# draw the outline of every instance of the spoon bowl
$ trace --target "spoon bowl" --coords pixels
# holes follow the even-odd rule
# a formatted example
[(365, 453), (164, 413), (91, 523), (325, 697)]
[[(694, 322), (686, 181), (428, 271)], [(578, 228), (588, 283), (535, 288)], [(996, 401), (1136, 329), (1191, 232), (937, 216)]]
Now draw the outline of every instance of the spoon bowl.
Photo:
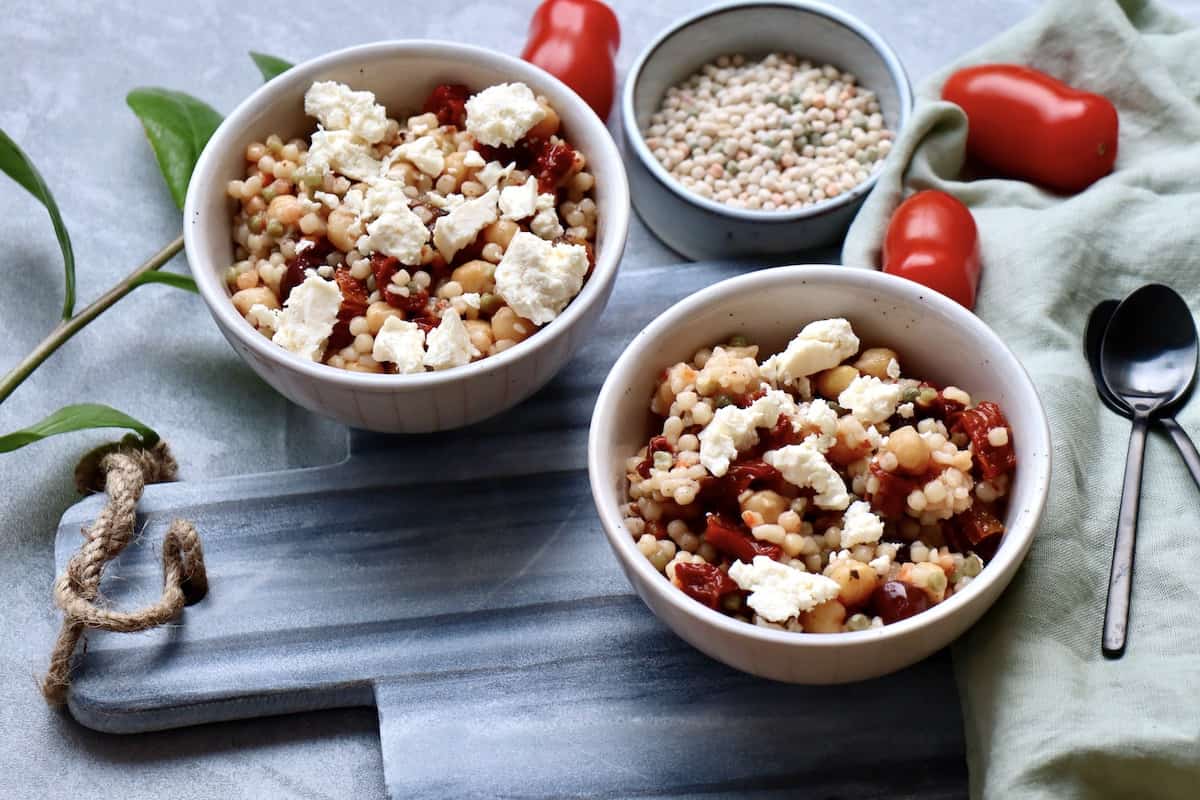
[(1101, 366), (1104, 382), (1115, 396), (1123, 400), (1137, 416), (1148, 416), (1182, 399), (1195, 380), (1198, 348), (1196, 328), (1188, 306), (1178, 293), (1163, 284), (1149, 284), (1133, 292), (1116, 308), (1104, 334), (1101, 351)]

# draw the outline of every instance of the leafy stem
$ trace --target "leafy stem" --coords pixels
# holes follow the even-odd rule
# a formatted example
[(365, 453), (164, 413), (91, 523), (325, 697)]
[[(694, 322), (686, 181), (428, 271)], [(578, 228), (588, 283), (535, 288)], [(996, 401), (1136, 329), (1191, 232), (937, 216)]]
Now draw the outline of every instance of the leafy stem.
[(54, 327), (38, 346), (0, 380), (0, 402), (4, 401), (36, 368), (76, 333), (139, 285), (146, 283), (146, 274), (158, 270), (182, 249), (183, 239), (180, 235), (102, 295), (69, 319), (64, 320)]

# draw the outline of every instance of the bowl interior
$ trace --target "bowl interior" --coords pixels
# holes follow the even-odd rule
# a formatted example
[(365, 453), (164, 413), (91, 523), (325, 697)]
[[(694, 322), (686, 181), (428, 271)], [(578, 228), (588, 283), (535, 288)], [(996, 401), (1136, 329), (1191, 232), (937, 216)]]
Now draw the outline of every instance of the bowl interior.
[[(417, 112), (432, 89), (440, 83), (464, 83), (476, 91), (501, 82), (522, 81), (549, 100), (562, 118), (564, 136), (588, 159), (589, 168), (596, 176), (595, 198), (599, 210), (596, 246), (597, 272), (612, 273), (624, 242), (627, 219), (628, 194), (619, 155), (604, 125), (574, 93), (540, 69), (519, 60), (471, 47), (435, 42), (396, 42), (362, 46), (325, 56), (295, 67), (259, 89), (226, 120), (210, 143), (196, 171), (189, 199), (188, 257), (211, 307), (226, 323), (251, 331), (223, 297), (228, 295), (221, 275), (233, 263), (234, 249), (230, 232), (231, 201), (224, 194), (227, 181), (244, 177), (243, 149), (275, 132), (283, 138), (306, 137), (316, 129), (316, 120), (303, 114), (303, 95), (315, 80), (343, 81), (354, 89), (373, 91), (392, 117), (401, 121)], [(604, 287), (595, 274), (571, 306), (583, 305)]]
[[(608, 528), (623, 532), (619, 507), (625, 500), (625, 459), (638, 451), (652, 433), (648, 405), (661, 370), (733, 335), (741, 334), (760, 346), (760, 358), (780, 350), (808, 321), (845, 316), (865, 346), (887, 346), (897, 351), (904, 374), (964, 388), (974, 399), (998, 402), (1010, 421), (1019, 465), (1012, 486), (1006, 522), (1010, 532), (1020, 531), (1014, 542), (1007, 532), (997, 558), (1021, 557), (1038, 514), (1049, 475), (1047, 428), (1040, 402), (1021, 365), (980, 320), (940, 297), (930, 298), (924, 287), (873, 271), (843, 267), (786, 267), (764, 270), (724, 282), (670, 309), (635, 338), (612, 372), (613, 394), (602, 394), (595, 425), (612, 445), (594, 461), (601, 470), (595, 492)], [(617, 535), (620, 547), (637, 556), (632, 537)]]
[(645, 58), (633, 89), (634, 114), (639, 131), (645, 130), (667, 90), (721, 55), (741, 54), (749, 58), (775, 52), (791, 52), (818, 65), (828, 63), (857, 76), (860, 85), (875, 92), (879, 100), (886, 125), (892, 130), (898, 130), (906, 107), (907, 79), (896, 74), (899, 64), (889, 64), (874, 44), (844, 21), (844, 15), (834, 10), (786, 3), (755, 2), (718, 8), (702, 14), (668, 35)]

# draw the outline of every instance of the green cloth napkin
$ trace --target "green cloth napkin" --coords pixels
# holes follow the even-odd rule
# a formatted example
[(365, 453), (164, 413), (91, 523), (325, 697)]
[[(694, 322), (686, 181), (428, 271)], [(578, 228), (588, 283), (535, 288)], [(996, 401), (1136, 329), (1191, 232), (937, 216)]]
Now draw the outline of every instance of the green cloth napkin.
[[(1195, 313), (1200, 305), (1200, 32), (1150, 1), (1055, 0), (1029, 19), (924, 83), (914, 115), (845, 241), (843, 264), (878, 267), (886, 222), (901, 198), (918, 189), (935, 188), (954, 194), (971, 209), (979, 229), (984, 270), (976, 312), (1010, 345), (1034, 378), (1049, 417), (1054, 444), (1054, 473), (1047, 513), (1023, 568), (997, 605), (953, 649), (964, 714), (972, 797), (993, 798), (1200, 797), (1200, 493), (1165, 436), (1152, 435), (1146, 458), (1128, 647), (1123, 660), (1106, 661), (1100, 651), (1101, 626), (1130, 424), (1101, 406), (1080, 344), (1089, 310), (1103, 298), (1118, 298), (1146, 282), (1166, 282), (1184, 295)], [(943, 80), (960, 66), (986, 62), (1024, 63), (1114, 101), (1121, 119), (1116, 171), (1077, 196), (1062, 198), (1014, 180), (958, 181), (967, 127), (960, 109), (938, 100)], [(1200, 435), (1199, 398), (1178, 415), (1185, 428)]]

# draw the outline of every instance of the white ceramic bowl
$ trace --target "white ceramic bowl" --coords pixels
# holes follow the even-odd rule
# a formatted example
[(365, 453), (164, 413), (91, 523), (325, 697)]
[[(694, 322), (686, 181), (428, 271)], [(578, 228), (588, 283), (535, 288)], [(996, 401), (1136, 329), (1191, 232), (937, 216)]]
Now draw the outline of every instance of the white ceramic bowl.
[[(959, 305), (915, 283), (871, 270), (824, 266), (794, 266), (763, 270), (720, 282), (672, 306), (637, 335), (613, 367), (599, 395), (589, 434), (589, 467), (593, 496), (609, 542), (634, 588), (655, 614), (681, 637), (705, 653), (738, 669), (781, 681), (818, 684), (841, 683), (880, 676), (916, 662), (951, 642), (982, 615), (1009, 583), (1030, 546), (1047, 497), (1051, 467), (1050, 433), (1042, 405), (1028, 375), (1011, 352), (983, 322)], [(847, 317), (865, 345), (892, 346), (899, 354), (906, 373), (965, 388), (974, 397), (999, 402), (1011, 424), (1018, 463), (1012, 486), (1004, 538), (995, 557), (968, 587), (932, 609), (883, 628), (840, 634), (793, 633), (757, 627), (713, 611), (672, 586), (641, 554), (622, 523), (621, 505), (626, 501), (625, 461), (652, 435), (648, 403), (662, 369), (738, 332), (771, 352), (782, 348), (807, 321), (832, 317)]]
[(909, 80), (899, 58), (883, 38), (857, 18), (837, 8), (808, 0), (738, 0), (710, 7), (674, 24), (645, 49), (629, 72), (622, 93), (622, 126), (635, 207), (646, 225), (671, 248), (693, 260), (790, 253), (834, 242), (845, 230), (875, 183), (878, 171), (858, 187), (831, 199), (797, 211), (776, 212), (734, 208), (692, 193), (672, 177), (650, 152), (642, 133), (668, 89), (721, 55), (740, 53), (749, 56), (781, 51), (794, 53), (817, 64), (830, 63), (857, 76), (861, 85), (877, 93), (887, 128), (898, 133), (906, 123), (913, 100)]
[[(270, 385), (299, 405), (357, 427), (386, 432), (426, 432), (456, 428), (489, 417), (518, 403), (548, 382), (577, 350), (600, 317), (610, 295), (626, 239), (629, 215), (629, 189), (620, 155), (604, 124), (572, 90), (544, 71), (521, 60), (471, 46), (429, 41), (396, 41), (354, 46), (295, 66), (256, 91), (227, 117), (205, 148), (191, 179), (184, 212), (186, 250), (193, 275), (217, 325), (236, 351)], [(585, 156), (596, 179), (595, 198), (599, 209), (595, 269), (581, 292), (558, 318), (521, 344), (499, 354), (452, 370), (412, 375), (379, 375), (348, 372), (299, 358), (257, 333), (234, 308), (222, 276), (234, 260), (230, 231), (231, 204), (224, 191), (228, 180), (243, 177), (245, 145), (276, 132), (285, 138), (310, 134), (316, 122), (303, 114), (303, 95), (317, 80), (334, 80), (373, 92), (393, 117), (418, 110), (433, 86), (447, 82), (464, 83), (476, 90), (501, 82), (520, 81), (547, 97), (560, 115), (567, 139)]]

